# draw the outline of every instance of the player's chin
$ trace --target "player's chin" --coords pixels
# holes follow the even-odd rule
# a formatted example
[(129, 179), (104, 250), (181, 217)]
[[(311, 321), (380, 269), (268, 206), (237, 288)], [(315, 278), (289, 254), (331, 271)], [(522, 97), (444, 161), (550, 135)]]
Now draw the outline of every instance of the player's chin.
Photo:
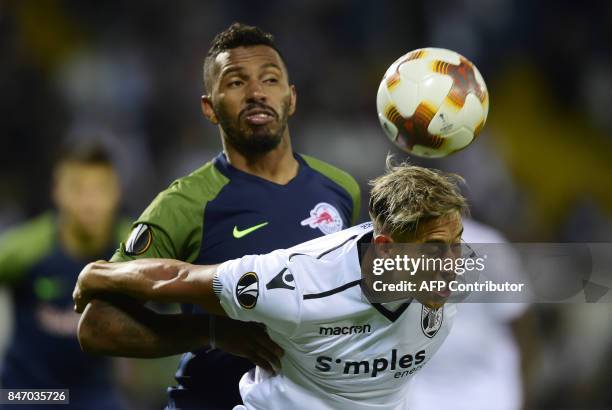
[(258, 127), (256, 128), (251, 128), (247, 134), (246, 137), (248, 144), (252, 146), (255, 145), (260, 146), (264, 149), (271, 149), (276, 148), (282, 139), (282, 135), (277, 128), (267, 127)]
[(443, 306), (448, 300), (451, 295), (446, 293), (431, 292), (428, 296), (426, 301), (422, 304), (429, 308), (433, 309), (437, 309)]
[(81, 233), (87, 236), (93, 237), (98, 236), (100, 232), (104, 232), (109, 225), (111, 218), (106, 217), (102, 217), (92, 213), (91, 215), (88, 215), (81, 218), (78, 218), (77, 223), (80, 229)]
[(273, 139), (277, 132), (275, 127), (271, 127), (267, 125), (262, 125), (260, 126), (257, 125), (253, 126), (249, 126), (249, 133), (250, 138), (265, 139)]

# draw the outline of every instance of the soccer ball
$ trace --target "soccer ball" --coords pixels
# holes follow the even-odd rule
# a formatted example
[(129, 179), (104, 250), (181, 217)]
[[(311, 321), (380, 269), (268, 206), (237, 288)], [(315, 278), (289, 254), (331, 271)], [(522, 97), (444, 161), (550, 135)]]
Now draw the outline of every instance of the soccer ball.
[(377, 95), (377, 109), (380, 122), (387, 136), (402, 150), (421, 157), (440, 158), (465, 148), (475, 140), (485, 123), (488, 112), (489, 99), (485, 82), (478, 70), (471, 62), (461, 55), (451, 50), (436, 48), (424, 48), (409, 52), (395, 61), (386, 72), (380, 84)]

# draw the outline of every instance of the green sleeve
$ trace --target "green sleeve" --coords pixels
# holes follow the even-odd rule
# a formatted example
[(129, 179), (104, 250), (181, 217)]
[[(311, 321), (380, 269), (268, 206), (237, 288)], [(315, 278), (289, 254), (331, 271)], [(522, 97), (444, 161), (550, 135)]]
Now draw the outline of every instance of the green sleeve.
[(310, 167), (321, 173), (329, 178), (344, 189), (348, 193), (352, 200), (353, 207), (351, 221), (353, 225), (356, 224), (360, 214), (361, 200), (360, 188), (355, 179), (348, 173), (327, 163), (307, 155), (300, 154)]
[(124, 261), (128, 260), (133, 259), (127, 255), (122, 251), (124, 243), (128, 238), (132, 229), (133, 222), (129, 220), (124, 218), (120, 218), (117, 222), (115, 229), (115, 238), (114, 236), (115, 243), (119, 243), (119, 247), (114, 253), (110, 260), (113, 261)]
[[(141, 223), (145, 223), (151, 231), (151, 244), (144, 252), (137, 254), (131, 254), (127, 252), (126, 245), (129, 234), (124, 237), (111, 259), (111, 262), (119, 262), (132, 260), (140, 258), (159, 258), (182, 259), (179, 254), (174, 245), (173, 239), (170, 235), (166, 233), (165, 228), (148, 222), (143, 218), (144, 214), (137, 221), (132, 224), (135, 230)], [(179, 241), (178, 234), (174, 234), (174, 241)]]
[(192, 262), (198, 257), (201, 245), (204, 211), (207, 202), (215, 198), (223, 186), (228, 182), (227, 178), (218, 172), (211, 162), (193, 173), (172, 183), (170, 187), (158, 195), (132, 226), (132, 232), (142, 229), (141, 225), (145, 225), (151, 236), (150, 241), (143, 247), (142, 252), (135, 254), (126, 250), (128, 240), (123, 241), (111, 260), (115, 262), (124, 261), (140, 258), (169, 258)]
[(132, 223), (131, 221), (121, 216), (118, 220), (115, 226), (115, 236), (114, 240), (119, 243), (127, 238), (130, 233), (131, 229)]
[(0, 237), (0, 283), (13, 283), (19, 280), (28, 270), (32, 266), (51, 251), (53, 246), (55, 229), (54, 217), (52, 213), (46, 213), (20, 226), (10, 229)]

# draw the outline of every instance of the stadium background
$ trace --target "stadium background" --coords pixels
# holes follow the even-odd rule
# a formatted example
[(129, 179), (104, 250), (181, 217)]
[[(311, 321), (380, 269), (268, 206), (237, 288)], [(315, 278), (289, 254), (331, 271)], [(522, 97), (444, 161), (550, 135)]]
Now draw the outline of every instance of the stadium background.
[[(423, 46), (438, 46), (456, 50), (476, 63), (487, 82), (491, 103), (488, 122), (477, 144), (445, 160), (414, 162), (461, 173), (468, 181), (473, 216), (499, 229), (512, 241), (609, 241), (612, 237), (612, 45), (612, 4), (604, 2), (473, 0), (427, 2), (323, 1), (123, 1), (88, 2), (47, 0), (0, 1), (0, 173), (0, 231), (49, 208), (49, 165), (55, 148), (66, 139), (102, 137), (113, 148), (121, 171), (125, 198), (123, 210), (125, 215), (136, 216), (156, 193), (176, 178), (194, 169), (221, 149), (217, 130), (202, 117), (198, 101), (202, 92), (202, 62), (212, 36), (235, 20), (257, 25), (273, 33), (288, 63), (291, 79), (298, 87), (298, 111), (289, 123), (295, 149), (326, 160), (351, 172), (365, 189), (367, 180), (383, 171), (384, 155), (393, 148), (378, 126), (375, 109), (375, 92), (386, 67), (404, 52)], [(610, 360), (612, 356), (612, 323), (609, 319), (610, 305), (535, 306), (534, 316), (538, 324), (532, 338), (539, 346), (527, 386), (528, 401), (533, 408), (555, 407), (555, 403), (574, 403), (585, 408), (605, 397), (612, 404)], [(173, 365), (163, 361), (154, 365), (166, 371), (150, 372), (151, 363), (124, 362), (118, 371), (136, 408), (147, 408), (164, 394), (157, 386), (169, 382)], [(10, 314), (3, 293), (0, 325), (4, 339), (10, 330)]]

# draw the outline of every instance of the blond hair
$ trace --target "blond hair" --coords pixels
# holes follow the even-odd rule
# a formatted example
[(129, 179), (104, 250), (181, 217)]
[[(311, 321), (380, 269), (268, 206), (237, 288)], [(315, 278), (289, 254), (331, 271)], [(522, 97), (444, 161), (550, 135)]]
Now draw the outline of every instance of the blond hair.
[(370, 196), (369, 209), (370, 216), (374, 224), (374, 228), (377, 233), (399, 234), (416, 233), (420, 221), (445, 215), (456, 211), (467, 215), (468, 207), (466, 200), (460, 193), (459, 184), (465, 182), (461, 176), (454, 174), (448, 174), (437, 170), (411, 165), (406, 161), (394, 166), (392, 156), (388, 156), (386, 162), (386, 170), (385, 174), (369, 182), (372, 187)]

